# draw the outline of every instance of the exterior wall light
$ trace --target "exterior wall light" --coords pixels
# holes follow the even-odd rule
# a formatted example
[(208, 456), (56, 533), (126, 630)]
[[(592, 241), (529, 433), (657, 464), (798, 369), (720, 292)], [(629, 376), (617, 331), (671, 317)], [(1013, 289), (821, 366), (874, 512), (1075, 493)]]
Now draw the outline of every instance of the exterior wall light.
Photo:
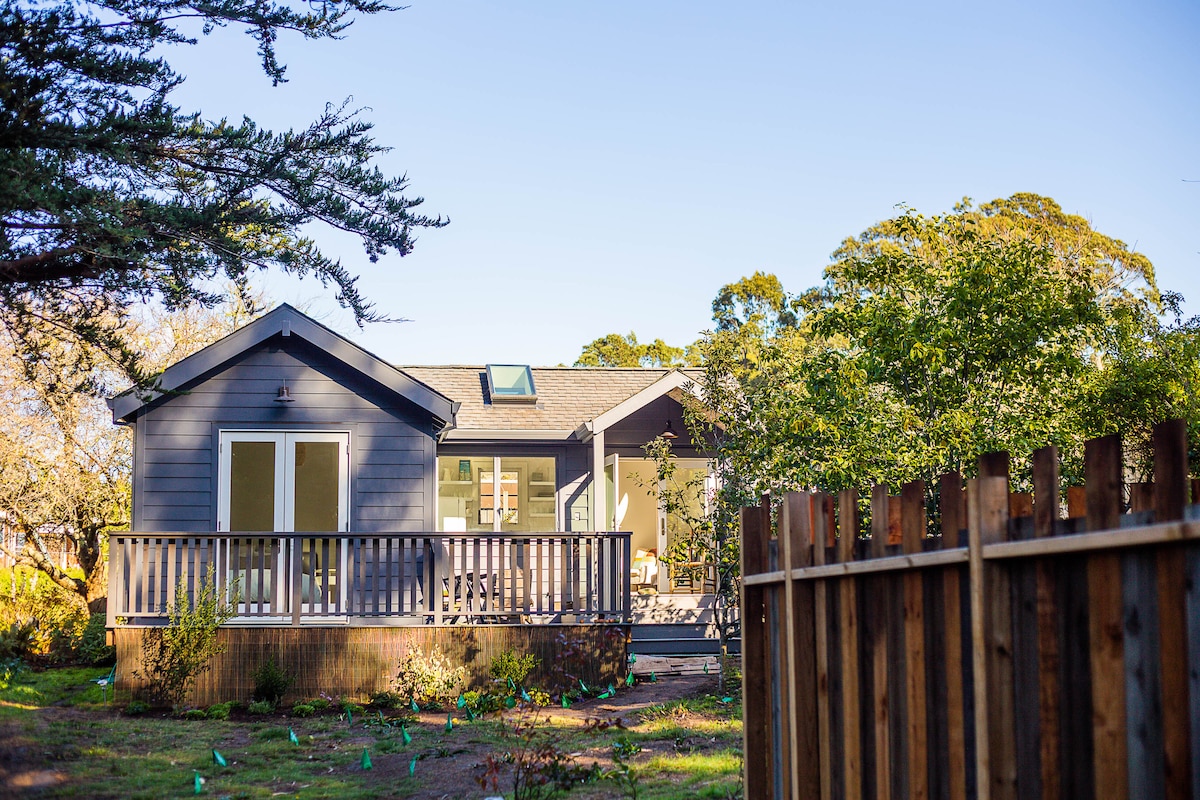
[(281, 403), (291, 403), (296, 400), (291, 395), (289, 386), (285, 384), (279, 387), (277, 397), (274, 398), (274, 402)]

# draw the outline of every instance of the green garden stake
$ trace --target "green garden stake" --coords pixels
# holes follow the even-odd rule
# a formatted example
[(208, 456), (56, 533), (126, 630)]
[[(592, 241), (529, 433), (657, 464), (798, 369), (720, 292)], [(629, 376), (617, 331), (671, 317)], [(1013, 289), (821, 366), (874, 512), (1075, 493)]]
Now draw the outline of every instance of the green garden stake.
[(636, 663), (637, 659), (636, 654), (631, 652), (629, 656), (629, 660), (630, 664)]
[(511, 709), (516, 706), (516, 701), (514, 697), (510, 696), (505, 698), (505, 707)]
[(373, 767), (367, 748), (364, 748), (360, 762), (362, 770), (371, 770)]
[(402, 725), (401, 729), (403, 742), (406, 745), (410, 744), (412, 740), (411, 736), (405, 727)]
[(411, 708), (414, 713), (419, 713), (420, 709), (414, 697), (411, 701)]
[(602, 700), (607, 699), (613, 696), (611, 692), (606, 691), (602, 693), (596, 698)]
[(293, 729), (289, 726), (288, 732), (288, 736), (290, 743), (298, 746), (300, 743), (298, 738)]
[(351, 708), (346, 708), (346, 713), (348, 725), (353, 726), (353, 717)]
[(610, 696), (615, 696), (616, 692), (614, 685), (610, 682), (607, 690)]
[(512, 678), (510, 676), (507, 680), (508, 687), (510, 692), (515, 692), (516, 688), (515, 684)]
[(532, 702), (531, 697), (523, 686), (520, 693), (522, 701), (527, 703)]
[(457, 702), (457, 708), (462, 709), (466, 706), (466, 701), (464, 695), (460, 693)]
[(414, 776), (418, 759), (418, 757), (414, 757), (410, 762), (409, 767), (409, 771), (410, 777)]
[(585, 696), (589, 693), (589, 690), (585, 683), (579, 678), (579, 684), (582, 692)]
[(625, 681), (626, 686), (630, 687), (634, 686), (635, 682), (634, 674), (631, 672), (629, 672)]
[(452, 715), (448, 712), (445, 728), (445, 732), (450, 733), (453, 729), (453, 722)]
[(470, 707), (466, 707), (465, 712), (469, 721), (474, 721), (476, 718), (473, 712)]
[(204, 782), (204, 779), (199, 772), (194, 770), (194, 794), (199, 795), (202, 791), (202, 786)]
[(650, 682), (654, 683), (657, 682), (657, 678), (655, 673), (653, 670), (651, 673)]
[(227, 766), (226, 760), (216, 749), (212, 749), (212, 757), (214, 764), (223, 767)]
[(564, 693), (561, 698), (561, 704), (563, 709), (569, 709), (571, 705), (568, 695)]
[(707, 660), (704, 662), (703, 669), (703, 673), (705, 674), (709, 674), (709, 666)]
[(721, 702), (725, 704), (731, 703), (732, 702), (734, 698), (730, 696), (726, 696), (726, 697), (721, 698)]

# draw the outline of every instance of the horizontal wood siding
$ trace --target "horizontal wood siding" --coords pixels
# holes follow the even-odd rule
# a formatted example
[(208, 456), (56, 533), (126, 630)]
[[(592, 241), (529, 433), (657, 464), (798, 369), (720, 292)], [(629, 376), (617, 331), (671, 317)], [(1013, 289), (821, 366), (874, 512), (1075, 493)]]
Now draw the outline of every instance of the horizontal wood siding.
[[(628, 626), (570, 626), (488, 625), (483, 626), (380, 628), (222, 628), (217, 636), (226, 651), (214, 658), (185, 701), (190, 705), (202, 706), (230, 700), (249, 701), (254, 689), (252, 673), (271, 657), (295, 680), (283, 702), (317, 697), (321, 693), (365, 699), (373, 692), (390, 689), (399, 658), (414, 649), (427, 654), (436, 646), (455, 664), (466, 664), (471, 685), (482, 688), (490, 683), (488, 668), (493, 658), (506, 650), (536, 655), (541, 664), (528, 678), (529, 685), (551, 688), (566, 675), (593, 685), (614, 684), (625, 677)], [(142, 640), (148, 629), (119, 627), (113, 632), (117, 651), (117, 703), (141, 697), (146, 683), (135, 675), (142, 666)], [(580, 652), (574, 663), (563, 663), (561, 656), (567, 643)]]
[[(242, 428), (332, 430), (351, 431), (351, 528), (365, 532), (416, 531), (432, 528), (436, 489), (429, 477), (434, 469), (432, 430), (423, 413), (298, 338), (276, 337), (184, 390), (151, 406), (136, 422), (139, 458), (135, 464), (134, 529), (205, 532), (217, 528), (217, 431)], [(287, 383), (296, 402), (284, 405), (274, 402), (279, 386)]]

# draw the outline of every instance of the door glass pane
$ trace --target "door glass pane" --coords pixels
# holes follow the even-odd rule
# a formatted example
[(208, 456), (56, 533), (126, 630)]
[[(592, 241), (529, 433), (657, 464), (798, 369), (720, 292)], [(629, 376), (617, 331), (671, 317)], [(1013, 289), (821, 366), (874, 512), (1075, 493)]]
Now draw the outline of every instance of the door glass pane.
[[(490, 478), (493, 467), (493, 458), (438, 457), (438, 530), (454, 532), (471, 531), (492, 531), (494, 514), (493, 498), (490, 486)], [(485, 470), (489, 476), (489, 491), (486, 507), (481, 505), (480, 490), (480, 479)]]
[(554, 458), (501, 458), (500, 463), (500, 479), (496, 487), (496, 507), (502, 530), (506, 532), (552, 532), (557, 530), (556, 517), (556, 479)]
[(612, 531), (617, 530), (616, 515), (617, 496), (616, 463), (607, 463), (604, 468), (607, 525), (603, 530)]
[(273, 531), (277, 529), (275, 517), (275, 442), (234, 441), (228, 443), (230, 450), (230, 494), (229, 527), (230, 531)]
[(301, 442), (295, 442), (294, 530), (298, 532), (314, 532), (337, 531), (339, 518), (339, 481), (340, 463), (338, 442)]

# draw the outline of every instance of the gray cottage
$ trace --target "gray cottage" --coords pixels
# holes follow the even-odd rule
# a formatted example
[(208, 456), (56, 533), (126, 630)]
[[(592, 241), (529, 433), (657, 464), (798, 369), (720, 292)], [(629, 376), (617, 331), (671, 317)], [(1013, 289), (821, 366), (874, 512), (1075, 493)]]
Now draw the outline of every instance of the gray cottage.
[[(111, 537), (109, 625), (120, 631), (161, 624), (178, 585), (192, 593), (199, 578), (210, 572), (240, 600), (235, 626), (265, 628), (375, 628), (660, 622), (663, 610), (704, 608), (711, 573), (704, 564), (665, 566), (657, 562), (678, 525), (657, 506), (654, 468), (641, 449), (647, 440), (684, 431), (681, 401), (696, 376), (680, 370), (540, 368), (509, 364), (393, 367), (291, 307), (283, 304), (233, 334), (167, 369), (154, 393), (125, 392), (109, 401), (116, 422), (134, 428), (133, 532)], [(707, 481), (708, 464), (682, 435), (674, 441), (683, 476)]]

